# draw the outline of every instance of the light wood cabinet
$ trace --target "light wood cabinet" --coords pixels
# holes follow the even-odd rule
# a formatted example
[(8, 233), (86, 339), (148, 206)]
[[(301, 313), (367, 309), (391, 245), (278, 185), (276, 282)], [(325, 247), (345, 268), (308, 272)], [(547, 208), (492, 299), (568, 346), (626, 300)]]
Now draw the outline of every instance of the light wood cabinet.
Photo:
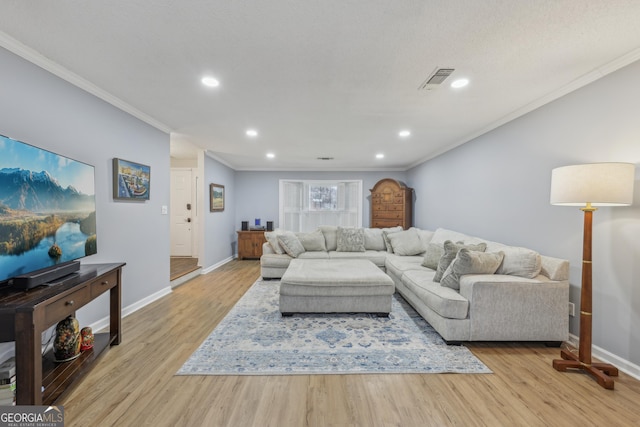
[(264, 234), (264, 231), (237, 231), (238, 237), (238, 259), (241, 260), (248, 258), (260, 258), (262, 255), (262, 246), (266, 241)]
[(406, 229), (412, 226), (413, 214), (412, 216), (413, 196), (413, 189), (393, 179), (388, 178), (379, 181), (371, 190), (371, 214), (370, 227), (375, 228), (382, 228), (400, 226)]

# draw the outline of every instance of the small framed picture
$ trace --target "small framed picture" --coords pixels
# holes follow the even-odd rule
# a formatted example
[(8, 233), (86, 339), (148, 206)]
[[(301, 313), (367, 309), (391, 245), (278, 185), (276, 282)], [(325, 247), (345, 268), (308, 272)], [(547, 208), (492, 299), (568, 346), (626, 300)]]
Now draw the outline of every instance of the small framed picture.
[(150, 196), (150, 166), (145, 165), (121, 159), (113, 158), (113, 196), (114, 200), (149, 200)]
[(211, 183), (210, 186), (210, 212), (222, 211), (224, 210), (225, 198), (225, 190), (223, 185), (215, 184)]

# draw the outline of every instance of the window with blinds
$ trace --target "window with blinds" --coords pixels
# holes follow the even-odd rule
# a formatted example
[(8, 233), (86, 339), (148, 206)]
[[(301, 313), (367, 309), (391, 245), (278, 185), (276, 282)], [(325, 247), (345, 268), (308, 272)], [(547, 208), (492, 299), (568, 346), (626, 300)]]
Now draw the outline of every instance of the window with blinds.
[(346, 227), (362, 227), (362, 180), (356, 180), (280, 180), (279, 197), (279, 228), (296, 232), (307, 232), (315, 230), (319, 225), (332, 225)]

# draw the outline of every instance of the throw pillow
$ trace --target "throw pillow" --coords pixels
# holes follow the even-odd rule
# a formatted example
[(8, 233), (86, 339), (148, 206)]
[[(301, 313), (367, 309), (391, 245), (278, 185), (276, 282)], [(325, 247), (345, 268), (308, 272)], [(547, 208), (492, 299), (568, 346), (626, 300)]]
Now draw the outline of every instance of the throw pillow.
[(496, 273), (499, 274), (512, 275), (532, 279), (536, 277), (540, 272), (542, 267), (541, 262), (541, 257), (539, 253), (530, 249), (520, 247), (504, 246), (499, 249), (504, 252), (505, 256), (503, 261)]
[(443, 244), (429, 243), (427, 247), (422, 265), (423, 266), (431, 269), (436, 270), (439, 262), (441, 258), (444, 253), (444, 249)]
[(265, 237), (267, 241), (273, 250), (276, 254), (285, 254), (284, 250), (280, 245), (277, 238), (282, 232), (281, 230), (277, 230), (275, 231), (269, 232), (265, 232)]
[(306, 252), (302, 244), (295, 234), (291, 232), (286, 233), (282, 234), (277, 237), (279, 243), (288, 255), (296, 259), (300, 254)]
[(326, 251), (325, 239), (323, 233), (319, 230), (315, 230), (314, 232), (306, 233), (296, 233), (296, 235), (300, 241), (306, 251)]
[(422, 252), (426, 252), (428, 246), (432, 239), (434, 235), (433, 231), (418, 229), (420, 228), (415, 228), (422, 242), (423, 249)]
[(365, 240), (365, 249), (368, 250), (382, 251), (386, 251), (386, 246), (383, 235), (383, 230), (378, 228), (364, 228)]
[(365, 252), (365, 243), (364, 230), (361, 228), (346, 228), (338, 227), (337, 232), (337, 252)]
[(325, 239), (326, 251), (336, 251), (337, 247), (337, 226), (319, 226), (318, 228), (323, 234)]
[(424, 251), (421, 240), (416, 229), (415, 228), (411, 228), (404, 231), (393, 233), (389, 233), (387, 237), (392, 247), (393, 254), (394, 253), (401, 256), (410, 256), (419, 254)]
[(399, 232), (403, 231), (403, 229), (400, 225), (395, 227), (387, 228), (383, 228), (383, 237), (385, 242), (385, 246), (388, 253), (393, 253), (393, 249), (390, 242), (388, 238), (388, 234)]
[(429, 243), (439, 243), (441, 244), (448, 240), (455, 242), (461, 241), (464, 242), (468, 242), (475, 238), (473, 237), (459, 232), (442, 228), (437, 228)]
[(475, 251), (471, 251), (465, 248), (461, 248), (454, 259), (443, 274), (440, 283), (443, 286), (458, 290), (460, 289), (460, 276), (468, 274), (494, 274), (500, 265), (504, 258), (504, 252), (490, 253)]
[(436, 271), (436, 273), (433, 279), (434, 282), (440, 282), (443, 274), (455, 258), (457, 254), (460, 249), (464, 248), (475, 251), (479, 251), (484, 252), (486, 249), (486, 243), (472, 244), (467, 245), (460, 243), (454, 243), (450, 240), (444, 241), (444, 253), (439, 262)]

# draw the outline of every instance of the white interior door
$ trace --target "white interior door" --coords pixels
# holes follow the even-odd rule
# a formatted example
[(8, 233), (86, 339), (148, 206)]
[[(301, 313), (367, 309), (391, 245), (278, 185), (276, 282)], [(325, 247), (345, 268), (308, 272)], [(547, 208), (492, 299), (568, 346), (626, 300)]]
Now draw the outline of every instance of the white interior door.
[(171, 256), (192, 256), (192, 241), (193, 217), (195, 214), (194, 206), (192, 202), (192, 171), (189, 169), (171, 169), (171, 193), (170, 210)]

